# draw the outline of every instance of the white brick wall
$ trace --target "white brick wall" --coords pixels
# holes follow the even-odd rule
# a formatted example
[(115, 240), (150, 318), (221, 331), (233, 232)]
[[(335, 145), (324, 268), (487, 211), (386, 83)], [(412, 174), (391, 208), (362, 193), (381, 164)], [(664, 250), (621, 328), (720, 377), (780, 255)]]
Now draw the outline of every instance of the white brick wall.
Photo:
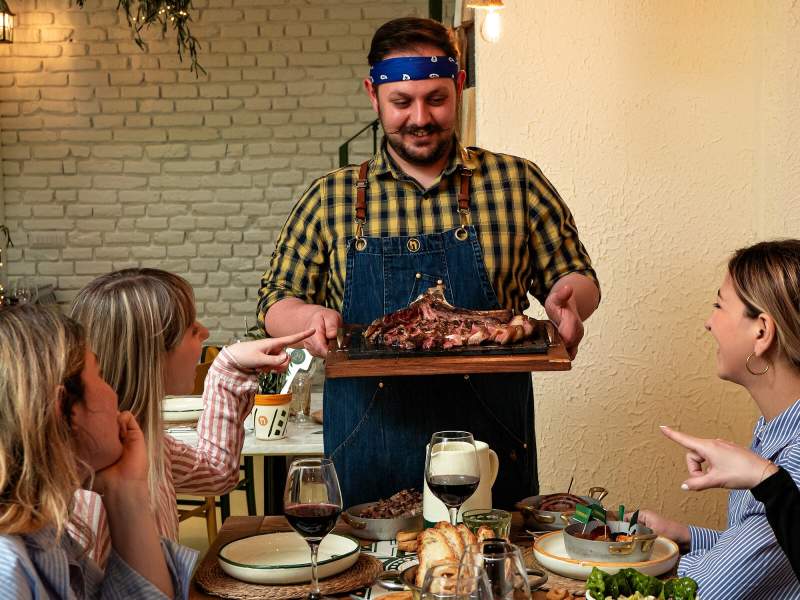
[[(197, 79), (177, 57), (172, 35), (165, 40), (152, 34), (148, 53), (140, 52), (116, 10), (117, 0), (89, 0), (85, 10), (70, 7), (69, 0), (17, 0), (12, 8), (18, 13), (14, 44), (0, 47), (0, 158), (2, 165), (3, 216), (17, 246), (7, 254), (10, 283), (23, 275), (40, 284), (56, 284), (59, 302), (70, 303), (77, 289), (102, 272), (134, 265), (157, 266), (182, 274), (195, 286), (199, 315), (219, 342), (242, 328), (244, 315), (253, 324), (259, 282), (289, 209), (313, 178), (338, 165), (338, 145), (375, 117), (360, 84), (366, 73), (366, 54), (373, 31), (390, 17), (427, 14), (427, 0), (196, 0), (192, 30), (202, 45), (200, 60), (208, 74)], [(360, 143), (350, 161), (360, 160), (372, 144)]]

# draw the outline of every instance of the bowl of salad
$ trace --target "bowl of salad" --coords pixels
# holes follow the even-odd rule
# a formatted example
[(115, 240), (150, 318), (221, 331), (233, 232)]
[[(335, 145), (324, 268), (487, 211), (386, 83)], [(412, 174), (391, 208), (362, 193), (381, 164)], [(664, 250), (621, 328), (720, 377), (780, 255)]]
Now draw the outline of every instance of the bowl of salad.
[(697, 593), (697, 584), (693, 579), (686, 577), (674, 578), (664, 581), (630, 568), (623, 569), (611, 576), (595, 566), (586, 582), (586, 600), (699, 600)]

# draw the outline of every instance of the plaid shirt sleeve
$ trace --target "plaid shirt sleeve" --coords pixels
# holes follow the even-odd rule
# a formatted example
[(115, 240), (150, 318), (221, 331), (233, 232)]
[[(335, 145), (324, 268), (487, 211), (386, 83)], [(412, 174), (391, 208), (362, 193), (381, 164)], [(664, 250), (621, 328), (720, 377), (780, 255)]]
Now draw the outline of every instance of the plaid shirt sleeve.
[(531, 255), (534, 262), (534, 274), (529, 291), (542, 304), (558, 279), (570, 273), (580, 273), (590, 278), (599, 286), (598, 278), (591, 264), (591, 259), (579, 238), (577, 228), (571, 213), (553, 186), (535, 164), (529, 163), (527, 178), (529, 229), (530, 233)]
[(322, 190), (324, 177), (313, 182), (294, 207), (282, 230), (271, 258), (269, 268), (263, 275), (259, 292), (258, 321), (263, 329), (265, 316), (269, 308), (279, 300), (290, 297), (298, 298), (310, 303), (321, 304), (324, 296), (328, 265), (328, 255), (322, 233)]

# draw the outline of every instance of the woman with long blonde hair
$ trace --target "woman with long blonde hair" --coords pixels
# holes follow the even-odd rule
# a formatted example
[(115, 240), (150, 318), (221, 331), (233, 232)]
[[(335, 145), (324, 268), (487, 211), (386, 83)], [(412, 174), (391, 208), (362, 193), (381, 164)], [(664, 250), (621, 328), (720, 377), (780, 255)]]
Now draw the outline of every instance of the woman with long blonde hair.
[[(175, 541), (178, 535), (177, 493), (214, 496), (230, 492), (238, 483), (240, 454), (244, 436), (244, 420), (251, 410), (256, 389), (258, 370), (286, 370), (289, 360), (284, 347), (299, 342), (312, 334), (313, 330), (286, 337), (239, 343), (223, 349), (209, 369), (203, 395), (203, 410), (197, 426), (198, 446), (190, 446), (163, 432), (162, 403), (165, 396), (191, 393), (203, 342), (208, 336), (208, 330), (197, 321), (192, 288), (184, 278), (159, 269), (135, 268), (113, 272), (95, 279), (79, 292), (72, 306), (72, 316), (85, 326), (90, 345), (98, 357), (103, 375), (118, 395), (121, 409), (130, 410), (138, 421), (148, 443), (150, 500), (162, 535)], [(97, 534), (96, 556), (102, 564), (108, 545), (101, 505), (95, 495), (82, 494), (78, 510)]]
[[(196, 552), (159, 538), (154, 516), (148, 505), (147, 456), (142, 433), (130, 412), (118, 412), (116, 393), (101, 379), (97, 360), (87, 348), (81, 326), (58, 312), (35, 306), (25, 305), (0, 311), (0, 588), (6, 598), (143, 598), (186, 597)], [(100, 494), (107, 514), (113, 549), (104, 573), (86, 554), (85, 550), (69, 533), (74, 494), (84, 483)]]
[[(720, 378), (745, 387), (762, 414), (756, 425), (750, 449), (768, 465), (778, 466), (796, 483), (800, 482), (800, 239), (759, 243), (736, 252), (730, 260), (706, 327), (717, 343), (717, 373)], [(700, 594), (704, 600), (739, 598), (800, 598), (800, 585), (770, 526), (764, 506), (749, 490), (735, 490), (729, 495), (728, 528), (721, 531), (687, 525), (661, 516), (651, 511), (641, 511), (639, 521), (657, 532), (678, 542), (685, 552), (678, 565), (678, 575), (691, 577), (698, 582)], [(706, 459), (699, 450), (691, 450), (687, 457), (687, 465), (694, 476), (700, 475)], [(674, 433), (668, 429), (664, 432), (674, 438)], [(760, 476), (767, 478), (767, 468)]]

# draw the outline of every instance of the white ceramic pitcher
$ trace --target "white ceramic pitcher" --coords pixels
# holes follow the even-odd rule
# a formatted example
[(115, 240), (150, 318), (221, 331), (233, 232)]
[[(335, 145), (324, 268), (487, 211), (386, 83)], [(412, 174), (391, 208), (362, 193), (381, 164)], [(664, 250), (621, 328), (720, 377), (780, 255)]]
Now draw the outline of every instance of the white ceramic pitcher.
[[(475, 448), (477, 452), (481, 477), (477, 490), (462, 506), (458, 514), (457, 521), (462, 522), (462, 513), (468, 510), (482, 508), (492, 508), (491, 488), (495, 481), (499, 470), (499, 460), (497, 454), (484, 442), (475, 440)], [(423, 472), (423, 512), (424, 522), (426, 527), (433, 525), (439, 521), (449, 521), (449, 515), (448, 510), (444, 503), (431, 492), (428, 486)], [(452, 451), (452, 460), (455, 465), (464, 460), (464, 453), (469, 449), (460, 450), (456, 449)], [(440, 453), (439, 461), (443, 460)]]

